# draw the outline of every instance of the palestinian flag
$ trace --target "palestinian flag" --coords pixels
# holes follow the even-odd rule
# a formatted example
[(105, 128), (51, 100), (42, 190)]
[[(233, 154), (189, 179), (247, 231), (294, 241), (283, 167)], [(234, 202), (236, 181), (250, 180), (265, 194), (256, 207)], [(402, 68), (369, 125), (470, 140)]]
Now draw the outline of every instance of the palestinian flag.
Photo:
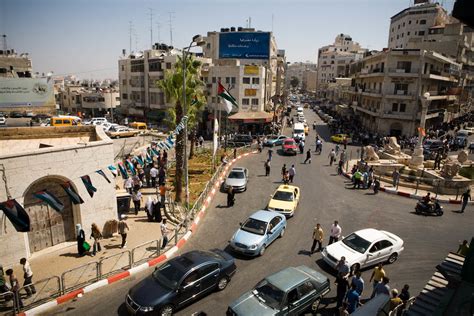
[(56, 198), (53, 194), (46, 190), (42, 190), (35, 193), (33, 195), (37, 198), (43, 201), (53, 208), (55, 210), (60, 213), (63, 211), (64, 207), (63, 203)]
[(138, 162), (143, 168), (144, 164), (143, 159), (139, 156), (134, 156), (135, 161)]
[(106, 175), (102, 170), (97, 170), (96, 173), (97, 173), (103, 177), (108, 183), (112, 183), (111, 182)]
[(28, 215), (24, 208), (14, 199), (11, 199), (4, 202), (0, 203), (0, 210), (2, 210), (6, 216), (10, 221), (15, 228), (17, 232), (30, 232), (30, 220)]
[(217, 94), (221, 97), (223, 98), (226, 112), (229, 114), (232, 110), (232, 108), (233, 106), (238, 107), (236, 100), (224, 87), (219, 81), (218, 85), (218, 89)]
[(146, 162), (149, 164), (153, 163), (153, 160), (152, 155), (149, 155), (151, 154), (147, 152), (146, 155)]
[(128, 174), (126, 170), (126, 169), (120, 161), (118, 164), (120, 172), (121, 172), (121, 175), (123, 179), (128, 179)]
[(175, 146), (174, 145), (174, 141), (172, 137), (172, 135), (170, 135), (170, 137), (169, 135), (165, 141), (165, 143), (166, 143), (171, 147)]
[(118, 174), (117, 168), (115, 166), (111, 165), (109, 165), (108, 168), (110, 170), (114, 177), (116, 177)]
[(85, 202), (82, 199), (74, 189), (70, 182), (64, 182), (66, 183), (62, 184), (61, 185), (70, 198), (73, 204), (81, 204)]
[(97, 190), (93, 185), (89, 176), (87, 175), (83, 176), (81, 178), (90, 196), (93, 197), (94, 194)]
[(158, 149), (158, 151), (154, 148), (151, 149), (152, 154), (157, 155), (155, 156), (160, 156), (160, 153)]
[(126, 163), (128, 168), (133, 176), (135, 176), (137, 174), (135, 168), (133, 164), (130, 160), (126, 160)]

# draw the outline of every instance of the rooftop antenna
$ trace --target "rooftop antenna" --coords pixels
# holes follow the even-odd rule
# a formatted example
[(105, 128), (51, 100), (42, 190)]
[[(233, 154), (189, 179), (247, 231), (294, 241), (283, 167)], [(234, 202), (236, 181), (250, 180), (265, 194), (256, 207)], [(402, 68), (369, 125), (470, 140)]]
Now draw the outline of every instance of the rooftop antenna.
[(8, 46), (7, 48), (7, 36), (8, 35), (4, 34), (2, 36), (2, 44), (3, 50), (7, 50)]
[(153, 9), (151, 8), (149, 8), (150, 22), (150, 45), (152, 49), (153, 46)]
[(174, 12), (169, 12), (169, 23), (170, 39), (170, 45), (173, 46), (173, 35), (172, 33), (173, 29), (172, 22)]
[(249, 17), (249, 28), (251, 28), (251, 17)]
[(130, 55), (132, 51), (132, 35), (133, 25), (131, 21), (129, 21), (129, 51)]

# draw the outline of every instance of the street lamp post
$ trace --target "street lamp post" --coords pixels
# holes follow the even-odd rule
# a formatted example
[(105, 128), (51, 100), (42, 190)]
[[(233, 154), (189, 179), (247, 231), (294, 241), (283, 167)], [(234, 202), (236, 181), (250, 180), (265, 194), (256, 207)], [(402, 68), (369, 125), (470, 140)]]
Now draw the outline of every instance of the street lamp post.
[[(201, 35), (195, 35), (192, 40), (188, 47), (182, 48), (182, 62), (183, 84), (182, 92), (183, 104), (183, 114), (185, 115), (187, 114), (186, 95), (186, 61), (187, 55), (192, 47), (202, 46), (205, 43)], [(185, 207), (188, 208), (189, 206), (189, 186), (188, 167), (187, 144), (188, 135), (187, 132), (187, 119), (184, 123), (184, 127), (183, 131), (184, 135), (184, 162), (185, 184)]]
[(418, 131), (418, 141), (411, 159), (409, 165), (412, 169), (416, 169), (423, 168), (424, 155), (423, 154), (423, 145), (422, 147), (423, 139), (422, 130), (426, 129), (425, 128), (426, 116), (427, 112), (430, 102), (430, 95), (427, 91), (420, 99), (422, 108), (421, 109), (420, 123), (420, 127)]

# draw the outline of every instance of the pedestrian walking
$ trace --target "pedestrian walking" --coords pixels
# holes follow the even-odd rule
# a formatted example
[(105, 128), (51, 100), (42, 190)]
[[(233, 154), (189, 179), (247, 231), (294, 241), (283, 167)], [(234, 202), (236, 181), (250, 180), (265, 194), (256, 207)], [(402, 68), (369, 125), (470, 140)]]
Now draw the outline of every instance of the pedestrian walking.
[(355, 190), (355, 188), (359, 189), (362, 182), (363, 174), (358, 170), (354, 173), (353, 178), (354, 183), (353, 187)]
[(343, 278), (347, 279), (350, 273), (350, 268), (346, 259), (343, 255), (336, 265), (337, 274), (336, 278)]
[(168, 233), (169, 233), (166, 223), (167, 225), (167, 219), (165, 218), (163, 218), (161, 225), (160, 223), (160, 227), (162, 238), (162, 244), (161, 249), (164, 249), (166, 246), (168, 242)]
[(289, 170), (285, 171), (285, 173), (283, 177), (283, 183), (287, 185), (288, 185), (290, 180), (289, 171), (287, 171)]
[(345, 298), (348, 287), (348, 282), (347, 278), (338, 278), (336, 279), (337, 289), (337, 294), (336, 298), (337, 302), (336, 308), (342, 307), (344, 299)]
[(284, 181), (284, 179), (287, 171), (286, 168), (286, 164), (283, 164), (281, 171), (282, 179), (283, 183)]
[(165, 208), (166, 196), (166, 191), (169, 189), (163, 184), (161, 184), (159, 188), (160, 202), (163, 208)]
[(350, 313), (348, 314), (354, 313), (360, 303), (360, 295), (357, 291), (356, 286), (355, 284), (352, 284), (349, 291), (347, 292), (346, 296), (345, 300), (346, 299), (348, 305), (347, 310)]
[[(9, 291), (9, 287), (7, 285), (5, 277), (4, 272), (3, 266), (0, 265), (0, 294), (2, 294)], [(10, 299), (7, 297), (4, 298), (8, 301)]]
[(161, 166), (158, 171), (158, 186), (163, 185), (165, 184), (166, 174), (165, 167), (163, 166)]
[(265, 169), (265, 176), (269, 176), (270, 174), (271, 168), (270, 164), (270, 160), (267, 160), (264, 165)]
[(362, 277), (361, 276), (361, 271), (359, 270), (357, 270), (351, 280), (351, 286), (355, 284), (355, 288), (359, 295), (361, 296), (363, 292), (365, 283)]
[(86, 251), (87, 251), (84, 246), (85, 242), (85, 234), (83, 229), (82, 228), (81, 224), (76, 224), (76, 230), (78, 255), (80, 256), (84, 256)]
[(320, 223), (318, 223), (317, 222), (316, 227), (314, 227), (312, 238), (313, 238), (313, 243), (312, 243), (310, 255), (314, 253), (315, 251), (316, 246), (318, 245), (318, 250), (316, 250), (322, 252), (322, 244), (324, 237), (324, 232), (322, 228), (321, 227)]
[(332, 149), (328, 156), (328, 158), (330, 159), (329, 163), (331, 167), (336, 159), (336, 154), (334, 149)]
[(126, 248), (127, 240), (126, 242), (128, 231), (129, 233), (129, 227), (126, 221), (126, 217), (122, 217), (118, 224), (118, 228), (119, 234), (120, 234), (122, 239), (120, 248)]
[(92, 223), (91, 228), (91, 233), (90, 238), (93, 239), (93, 249), (92, 256), (95, 256), (97, 252), (99, 252), (101, 251), (101, 247), (100, 240), (102, 239), (102, 235), (100, 230), (96, 223)]
[(269, 149), (268, 152), (268, 160), (271, 161), (272, 159), (273, 149)]
[(154, 188), (156, 188), (156, 181), (158, 174), (158, 169), (157, 169), (154, 164), (150, 170), (151, 186)]
[(348, 140), (345, 136), (343, 139), (343, 142), (344, 150), (348, 149), (347, 148)]
[(199, 143), (199, 146), (202, 147), (203, 147), (203, 145), (204, 139), (202, 135), (200, 135), (198, 139)]
[(19, 307), (22, 308), (24, 307), (23, 302), (21, 298), (21, 296), (19, 292), (20, 286), (17, 278), (15, 274), (14, 273), (13, 269), (7, 269), (6, 274), (9, 278), (9, 280), (11, 287), (10, 291), (13, 292), (15, 304)]
[(470, 189), (466, 189), (468, 190), (464, 193), (463, 193), (461, 197), (462, 203), (461, 211), (459, 212), (463, 213), (467, 205), (469, 200), (471, 200)]
[(141, 203), (142, 193), (138, 190), (134, 190), (132, 194), (132, 198), (134, 205), (135, 216), (136, 215), (138, 215), (138, 211), (139, 213), (141, 207)]
[(372, 282), (373, 280), (373, 291), (371, 297), (372, 299), (375, 295), (375, 289), (376, 287), (382, 280), (386, 275), (386, 274), (383, 268), (383, 264), (381, 263), (377, 263), (379, 264), (375, 267), (369, 280), (369, 282)]
[(401, 298), (399, 296), (398, 290), (396, 289), (392, 289), (391, 291), (390, 308), (389, 310), (392, 311), (399, 305), (403, 304), (403, 302)]
[(289, 172), (289, 182), (292, 183), (293, 183), (294, 177), (296, 174), (295, 166), (293, 165), (292, 164), (291, 169), (290, 167), (288, 174)]
[(234, 205), (235, 199), (235, 194), (232, 186), (229, 186), (228, 190), (227, 188), (227, 207), (230, 207)]
[(329, 245), (333, 243), (338, 241), (340, 237), (342, 232), (342, 228), (339, 225), (337, 219), (331, 226), (330, 232), (330, 236), (328, 244)]
[(152, 166), (153, 168), (152, 164), (149, 164), (147, 163), (144, 168), (146, 183), (146, 185), (147, 187), (151, 187), (151, 177), (150, 173)]
[(393, 173), (392, 174), (392, 184), (394, 188), (397, 188), (398, 186), (399, 181), (400, 177), (400, 173), (399, 173), (398, 169), (394, 169)]
[(375, 296), (382, 294), (384, 294), (388, 296), (390, 295), (390, 286), (388, 285), (389, 281), (389, 278), (384, 276), (382, 279), (382, 281), (378, 283), (374, 290)]
[(402, 301), (405, 305), (405, 308), (409, 299), (411, 298), (409, 290), (409, 285), (407, 284), (405, 284), (401, 291), (400, 295), (399, 296)]
[(306, 160), (305, 158), (304, 163), (305, 165), (308, 160), (310, 165), (311, 163), (311, 151), (309, 148), (306, 153)]
[(440, 164), (442, 159), (440, 150), (439, 149), (436, 153), (434, 160), (434, 167), (433, 169), (435, 170), (440, 169)]
[(23, 287), (24, 287), (28, 297), (33, 296), (31, 295), (36, 294), (36, 290), (34, 285), (32, 281), (33, 275), (33, 273), (30, 264), (26, 259), (27, 258), (20, 258), (20, 263), (23, 267), (24, 276), (24, 280)]
[(160, 201), (156, 198), (155, 197), (152, 204), (153, 214), (153, 220), (157, 222), (161, 222), (162, 220), (161, 209), (161, 205)]
[(133, 179), (130, 177), (124, 180), (124, 189), (130, 194), (132, 194), (133, 183)]
[(335, 150), (336, 155), (338, 155), (339, 154), (340, 146), (341, 145), (337, 144), (336, 143)]
[(301, 155), (304, 151), (304, 142), (302, 141), (300, 141), (299, 145), (298, 143), (300, 153)]

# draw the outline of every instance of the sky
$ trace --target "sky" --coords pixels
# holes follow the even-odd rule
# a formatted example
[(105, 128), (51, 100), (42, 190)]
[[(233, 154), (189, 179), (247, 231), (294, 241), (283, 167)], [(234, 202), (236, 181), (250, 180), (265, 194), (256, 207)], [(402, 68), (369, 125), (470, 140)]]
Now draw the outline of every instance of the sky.
[[(340, 33), (348, 34), (363, 46), (372, 50), (380, 50), (387, 46), (390, 17), (409, 6), (414, 0), (213, 0), (5, 0), (0, 0), (0, 34), (7, 34), (7, 47), (20, 53), (28, 52), (32, 60), (34, 72), (46, 73), (52, 71), (57, 75), (75, 75), (82, 79), (93, 79), (118, 78), (118, 60), (123, 49), (130, 50), (130, 21), (132, 25), (132, 51), (142, 50), (151, 48), (150, 21), (150, 8), (153, 13), (153, 43), (158, 42), (170, 44), (170, 15), (172, 28), (173, 46), (179, 48), (187, 46), (195, 34), (205, 35), (208, 31), (219, 31), (221, 27), (246, 26), (250, 16), (252, 27), (264, 31), (273, 31), (279, 49), (285, 49), (288, 62), (310, 61), (316, 62), (317, 51), (319, 47), (333, 43), (335, 36)], [(444, 6), (450, 13), (455, 0), (444, 0)]]

